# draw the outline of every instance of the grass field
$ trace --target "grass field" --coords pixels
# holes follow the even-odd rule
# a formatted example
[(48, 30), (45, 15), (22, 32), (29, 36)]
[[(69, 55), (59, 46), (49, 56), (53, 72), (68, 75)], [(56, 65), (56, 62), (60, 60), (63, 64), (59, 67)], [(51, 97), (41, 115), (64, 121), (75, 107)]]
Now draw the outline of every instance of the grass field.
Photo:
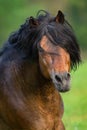
[(65, 123), (66, 130), (87, 130), (87, 62), (85, 62), (81, 64), (77, 71), (73, 72), (72, 73), (71, 88), (71, 90), (67, 93), (63, 93), (62, 96), (64, 103), (65, 109), (63, 119), (64, 125)]

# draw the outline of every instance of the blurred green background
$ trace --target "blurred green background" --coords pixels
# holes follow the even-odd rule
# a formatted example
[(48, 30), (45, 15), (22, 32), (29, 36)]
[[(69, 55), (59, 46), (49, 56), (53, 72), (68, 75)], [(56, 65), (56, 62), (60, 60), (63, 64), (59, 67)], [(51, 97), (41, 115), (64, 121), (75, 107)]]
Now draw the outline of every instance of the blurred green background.
[(81, 48), (81, 53), (83, 62), (82, 63), (76, 72), (72, 72), (72, 78), (71, 85), (72, 87), (70, 92), (63, 94), (62, 95), (64, 101), (65, 109), (64, 115), (63, 117), (63, 121), (67, 130), (87, 130), (87, 79), (87, 42), (87, 0), (42, 0), (44, 1), (38, 0), (12, 0), (14, 1), (8, 0), (0, 0), (0, 45), (2, 45), (7, 39), (11, 32), (13, 32), (19, 28), (19, 26), (25, 22), (25, 19), (32, 15), (35, 16), (36, 16), (38, 10), (43, 9), (49, 11), (51, 14), (56, 15), (58, 10), (62, 10), (64, 13), (66, 18), (70, 23), (72, 26), (74, 30)]

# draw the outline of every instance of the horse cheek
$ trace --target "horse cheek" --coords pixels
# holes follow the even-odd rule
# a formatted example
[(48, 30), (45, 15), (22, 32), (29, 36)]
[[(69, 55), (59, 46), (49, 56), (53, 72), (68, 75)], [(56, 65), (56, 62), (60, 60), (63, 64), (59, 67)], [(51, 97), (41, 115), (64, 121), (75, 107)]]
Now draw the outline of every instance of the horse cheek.
[(41, 72), (44, 77), (48, 79), (50, 78), (49, 72), (48, 68), (49, 68), (45, 59), (41, 59), (43, 58), (40, 56), (39, 57), (39, 63)]

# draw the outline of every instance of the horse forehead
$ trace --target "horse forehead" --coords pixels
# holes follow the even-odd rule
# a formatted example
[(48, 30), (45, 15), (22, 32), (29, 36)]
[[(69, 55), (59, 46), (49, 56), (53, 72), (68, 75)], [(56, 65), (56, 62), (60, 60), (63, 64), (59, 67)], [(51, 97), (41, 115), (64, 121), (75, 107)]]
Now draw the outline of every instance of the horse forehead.
[(43, 36), (40, 42), (40, 46), (45, 49), (46, 47), (47, 49), (47, 44), (48, 40), (47, 36)]
[(44, 35), (41, 40), (40, 42), (40, 46), (45, 50), (47, 50), (52, 49), (52, 50), (56, 48), (57, 46), (52, 43), (48, 38), (46, 35)]
[(61, 56), (67, 56), (69, 59), (70, 56), (68, 52), (66, 50), (59, 46), (57, 46), (51, 43), (47, 37), (48, 36), (43, 36), (40, 42), (40, 46), (45, 50), (52, 49), (50, 50), (58, 51)]

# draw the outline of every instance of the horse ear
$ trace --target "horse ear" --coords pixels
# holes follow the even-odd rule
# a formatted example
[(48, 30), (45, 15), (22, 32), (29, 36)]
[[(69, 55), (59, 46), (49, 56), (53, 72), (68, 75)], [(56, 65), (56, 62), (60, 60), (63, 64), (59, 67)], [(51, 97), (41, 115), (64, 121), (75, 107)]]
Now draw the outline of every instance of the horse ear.
[(36, 27), (40, 24), (39, 23), (38, 20), (34, 18), (31, 16), (29, 20), (29, 24), (31, 28)]
[(57, 16), (56, 15), (55, 20), (58, 24), (59, 23), (63, 24), (65, 19), (64, 20), (64, 15), (59, 9)]

